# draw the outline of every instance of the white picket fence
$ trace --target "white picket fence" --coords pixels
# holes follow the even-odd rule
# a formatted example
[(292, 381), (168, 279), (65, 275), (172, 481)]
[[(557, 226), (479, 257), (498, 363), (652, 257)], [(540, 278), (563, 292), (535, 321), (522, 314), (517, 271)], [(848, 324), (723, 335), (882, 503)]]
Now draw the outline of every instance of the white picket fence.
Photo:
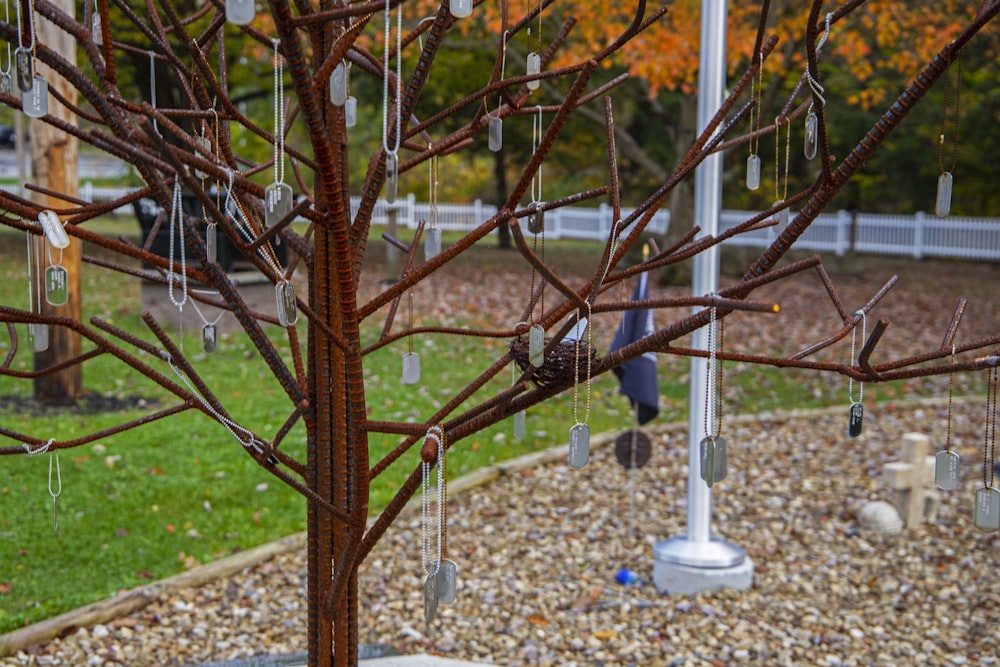
[[(918, 259), (926, 257), (943, 257), (982, 260), (1000, 260), (1000, 219), (982, 218), (938, 217), (921, 213), (912, 216), (838, 212), (819, 215), (795, 246), (800, 249), (841, 255), (852, 250), (860, 253), (910, 256)], [(545, 213), (546, 236), (551, 239), (566, 238), (597, 240), (602, 241), (608, 238), (614, 221), (611, 207), (606, 204), (594, 207), (574, 206), (551, 210)], [(438, 204), (439, 227), (447, 231), (471, 231), (497, 213), (496, 207), (477, 200), (466, 204)], [(430, 216), (429, 203), (417, 202), (413, 194), (395, 203), (396, 224), (400, 227), (413, 228)], [(730, 246), (767, 247), (781, 230), (771, 227), (735, 236), (724, 243)], [(104, 188), (85, 183), (80, 188), (80, 198), (90, 201), (106, 201), (127, 195), (129, 188)], [(725, 231), (745, 221), (756, 213), (724, 210), (720, 218), (720, 231)], [(669, 224), (669, 210), (660, 210), (646, 227), (650, 233), (663, 235)], [(389, 207), (382, 199), (375, 206), (373, 225), (387, 224)], [(133, 215), (131, 206), (116, 210), (120, 215)], [(358, 200), (352, 199), (352, 214), (357, 212)], [(622, 208), (623, 217), (633, 210)]]

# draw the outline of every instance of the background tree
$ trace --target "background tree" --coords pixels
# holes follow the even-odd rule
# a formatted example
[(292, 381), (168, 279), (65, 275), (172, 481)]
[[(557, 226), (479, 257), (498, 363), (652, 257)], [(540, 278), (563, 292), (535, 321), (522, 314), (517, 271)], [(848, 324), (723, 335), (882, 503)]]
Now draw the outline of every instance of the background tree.
[[(101, 33), (91, 33), (92, 6), (79, 23), (46, 0), (34, 0), (35, 13), (73, 36), (86, 54), (84, 64), (74, 68), (46, 44), (38, 44), (35, 54), (77, 89), (90, 111), (53, 98), (91, 120), (92, 128), (80, 131), (47, 115), (43, 121), (133, 165), (147, 185), (117, 201), (98, 205), (71, 199), (56, 211), (68, 235), (153, 266), (175, 294), (216, 304), (233, 314), (256, 350), (259, 370), (276, 378), (288, 407), (285, 422), (266, 431), (247, 429), (230, 412), (235, 397), (219, 396), (200, 377), (195, 359), (149, 314), (142, 316), (149, 332), (140, 338), (100, 318), (85, 322), (4, 306), (0, 310), (13, 344), (0, 373), (20, 379), (9, 363), (22, 348), (14, 325), (72, 328), (89, 343), (71, 365), (109, 354), (176, 397), (176, 403), (116, 427), (116, 433), (195, 409), (218, 422), (261, 467), (303, 495), (308, 502), (309, 664), (352, 664), (358, 659), (357, 569), (446, 450), (478, 432), (647, 352), (706, 356), (677, 342), (693, 331), (735, 311), (774, 308), (748, 299), (757, 287), (813, 270), (824, 273), (817, 259), (777, 266), (802, 233), (945, 73), (961, 48), (1000, 11), (1000, 2), (990, 2), (973, 18), (957, 14), (953, 42), (943, 37), (933, 58), (914, 66), (916, 78), (842, 161), (831, 153), (827, 119), (816, 89), (811, 93), (819, 116), (819, 156), (814, 181), (786, 201), (800, 211), (736, 282), (715, 294), (637, 304), (616, 299), (614, 288), (640, 273), (687, 261), (733, 235), (771, 223), (772, 209), (715, 238), (690, 228), (679, 242), (628, 268), (623, 257), (640, 240), (650, 217), (708, 154), (729, 139), (754, 105), (737, 105), (762, 62), (756, 57), (743, 69), (714, 121), (656, 186), (638, 196), (636, 212), (622, 217), (614, 100), (616, 79), (600, 86), (599, 68), (631, 43), (654, 49), (666, 8), (647, 9), (645, 2), (592, 15), (579, 6), (539, 5), (520, 15), (500, 2), (501, 44), (521, 39), (543, 10), (561, 22), (541, 35), (542, 71), (538, 76), (559, 92), (542, 104), (543, 122), (497, 213), (454, 244), (418, 259), (425, 225), (410, 243), (388, 239), (407, 253), (399, 280), (368, 299), (358, 295), (378, 195), (392, 195), (396, 173), (427, 173), (428, 162), (465, 149), (488, 133), (491, 123), (527, 121), (539, 111), (525, 76), (504, 67), (501, 45), (488, 79), (466, 82), (427, 110), (419, 106), (429, 75), (449, 67), (444, 45), (457, 33), (449, 2), (421, 12), (415, 27), (410, 3), (332, 4), (270, 0), (270, 20), (227, 27), (222, 6), (206, 2), (185, 17), (172, 2), (148, 2), (143, 13), (121, 0), (97, 2)], [(503, 224), (538, 279), (533, 289), (511, 290), (508, 298), (524, 305), (523, 322), (492, 327), (413, 327), (399, 324), (398, 309), (407, 293)], [(384, 418), (366, 399), (365, 360), (372, 353), (412, 336), (434, 334), (511, 341), (483, 363), (481, 376), (417, 423)], [(544, 209), (606, 195), (617, 221), (590, 279), (569, 286), (535, 253), (521, 228)], [(939, 349), (877, 365), (869, 361), (889, 322), (876, 324), (856, 364), (836, 364), (762, 351), (741, 360), (839, 373), (867, 383), (982, 369), (997, 363), (997, 356), (975, 356), (1000, 342), (998, 335), (951, 347), (960, 314)], [(542, 208), (526, 199), (537, 171), (556, 145), (569, 141), (570, 119), (591, 103), (604, 117), (603, 187), (547, 200)], [(702, 306), (692, 315), (682, 314), (640, 340), (601, 358), (587, 340), (564, 344), (565, 336), (583, 317), (637, 307)], [(159, 257), (127, 241), (92, 232), (87, 225), (95, 217), (142, 196), (154, 196), (165, 210), (159, 221), (188, 252), (187, 259)], [(230, 72), (276, 44), (285, 66), (289, 104), (278, 105), (276, 134), (250, 119), (238, 104)], [(132, 24), (178, 87), (176, 108), (131, 101), (122, 92), (116, 66), (122, 52), (138, 48), (115, 41), (118, 25)], [(253, 311), (213, 257), (207, 229), (175, 204), (182, 190), (195, 193), (208, 225), (227, 237), (275, 287), (275, 310)], [(384, 134), (369, 132), (358, 142), (347, 127), (349, 108), (329, 96), (330, 77), (344, 60), (352, 63), (352, 79), (370, 76), (384, 96)], [(3, 224), (57, 245), (60, 226), (35, 202), (3, 193)], [(408, 450), (420, 450), (422, 460), (369, 527), (370, 483)], [(820, 1), (813, 2), (800, 37), (813, 79), (824, 81), (814, 55), (824, 26), (841, 29), (859, 3), (847, 3), (825, 21)], [(95, 441), (104, 431), (62, 441), (0, 427), (17, 444), (0, 449), (0, 454), (50, 453)], [(289, 210), (275, 213), (272, 170), (285, 159), (280, 146), (294, 125), (305, 131), (302, 142), (286, 142), (289, 181), (302, 196)], [(848, 312), (831, 291), (844, 327), (809, 348), (813, 355), (851, 333), (864, 316)], [(780, 40), (766, 35), (769, 16), (765, 3), (750, 50), (770, 58)], [(293, 424), (305, 423), (306, 457), (299, 461), (282, 446)], [(690, 43), (661, 41), (655, 53), (688, 57), (672, 67), (691, 69)], [(379, 434), (395, 435), (399, 443), (388, 455), (371, 462), (370, 437)], [(517, 380), (501, 390), (485, 387), (513, 365)], [(127, 262), (101, 262), (99, 269), (136, 275)], [(559, 54), (576, 30), (590, 46)], [(218, 296), (187, 291), (185, 280), (201, 282)], [(16, 43), (18, 27), (0, 23), (0, 37)], [(419, 54), (414, 65), (396, 65), (400, 50)], [(278, 239), (290, 252), (287, 264), (273, 251)], [(359, 183), (351, 185), (354, 162), (366, 165)], [(0, 100), (17, 108), (22, 98), (4, 93)], [(535, 330), (545, 333), (541, 350), (534, 349)], [(395, 26), (400, 11), (407, 17), (402, 34)], [(436, 574), (430, 574), (427, 591), (437, 591)], [(361, 193), (356, 212), (348, 196)]]

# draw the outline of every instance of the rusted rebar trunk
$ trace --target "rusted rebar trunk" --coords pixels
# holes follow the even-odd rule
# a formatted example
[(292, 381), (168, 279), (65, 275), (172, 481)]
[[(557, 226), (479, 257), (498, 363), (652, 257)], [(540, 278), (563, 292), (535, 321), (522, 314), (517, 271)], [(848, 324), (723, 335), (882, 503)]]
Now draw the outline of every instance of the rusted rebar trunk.
[[(351, 557), (346, 553), (352, 538), (348, 523), (335, 519), (311, 502), (308, 509), (308, 590), (309, 621), (308, 635), (310, 667), (344, 667), (357, 664), (358, 639), (357, 634), (357, 577), (353, 572), (340, 595), (330, 598), (335, 566), (342, 559)], [(311, 327), (309, 345), (309, 399), (313, 407), (313, 418), (308, 427), (308, 466), (310, 487), (336, 507), (347, 512), (357, 499), (350, 497), (347, 480), (349, 444), (345, 354), (323, 335)], [(310, 300), (318, 315), (335, 331), (341, 331), (343, 314), (340, 309), (330, 233), (318, 227), (315, 241), (316, 259), (312, 272)]]

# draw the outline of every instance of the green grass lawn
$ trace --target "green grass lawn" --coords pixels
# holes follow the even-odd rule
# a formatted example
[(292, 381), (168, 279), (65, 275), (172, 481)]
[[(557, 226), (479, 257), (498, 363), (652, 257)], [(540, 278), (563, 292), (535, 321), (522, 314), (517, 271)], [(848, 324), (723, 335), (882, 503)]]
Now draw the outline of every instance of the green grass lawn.
[[(65, 452), (60, 456), (62, 492), (58, 500), (58, 529), (53, 531), (53, 504), (47, 489), (49, 457), (0, 457), (0, 633), (94, 601), (119, 591), (305, 529), (305, 501), (256, 464), (222, 426), (194, 410)], [(39, 437), (65, 439), (107, 428), (177, 402), (158, 387), (107, 355), (86, 363), (84, 374), (87, 395), (111, 408), (96, 412), (78, 408), (39, 408), (30, 401), (31, 383), (0, 377), (0, 426)], [(365, 359), (367, 398), (377, 420), (422, 420), (501, 353), (503, 342), (423, 336), (418, 343), (425, 381), (412, 387), (399, 384), (400, 346), (387, 347)], [(192, 354), (196, 367), (239, 424), (272, 435), (288, 414), (288, 401), (243, 335), (223, 335), (217, 354)], [(573, 413), (571, 392), (529, 411), (527, 439), (514, 440), (508, 423), (494, 426), (460, 442), (449, 456), (450, 476), (459, 476), (486, 465), (566, 441)], [(726, 411), (816, 406), (844, 400), (846, 389), (800, 373), (758, 367), (746, 374), (734, 368), (727, 372)], [(92, 266), (84, 266), (85, 320), (95, 315), (149, 341), (154, 340), (140, 320), (140, 287), (137, 280), (119, 278)], [(26, 308), (23, 235), (0, 230), (0, 303)], [(632, 424), (627, 401), (618, 394), (615, 377), (607, 375), (594, 381), (590, 424), (593, 434), (624, 428)], [(688, 360), (661, 356), (659, 371), (663, 409), (660, 422), (686, 418)], [(382, 509), (416, 465), (417, 452), (411, 452), (376, 480), (371, 497), (372, 511)], [(554, 264), (596, 260), (601, 246), (585, 242), (551, 243), (547, 260)], [(281, 449), (304, 461), (304, 429), (300, 423), (284, 441)], [(372, 435), (371, 462), (379, 460), (399, 439)], [(275, 327), (268, 329), (284, 358), (289, 359), (287, 338)], [(483, 390), (488, 395), (507, 385), (511, 377), (506, 372)], [(21, 352), (13, 365), (29, 370), (32, 359)], [(145, 354), (145, 361), (170, 376), (165, 364)], [(193, 331), (186, 340), (187, 350), (198, 350), (199, 340)], [(101, 222), (100, 232), (121, 228), (121, 222)], [(8, 338), (0, 333), (0, 355), (11, 347)], [(462, 261), (482, 261), (475, 248)], [(374, 328), (364, 331), (366, 341), (378, 335)], [(124, 234), (138, 231), (125, 224)]]
[[(48, 457), (7, 456), (0, 459), (0, 632), (98, 600), (113, 593), (305, 529), (305, 501), (256, 464), (223, 427), (194, 410), (61, 453), (62, 492), (58, 500), (58, 530), (53, 531), (52, 501), (48, 491)], [(95, 412), (82, 408), (39, 408), (31, 402), (31, 382), (0, 378), (0, 425), (41, 438), (67, 439), (109, 427), (176, 403), (166, 392), (106, 354), (84, 365), (85, 405), (101, 404), (115, 409)], [(461, 338), (458, 342), (429, 336), (418, 342), (425, 382), (411, 387), (400, 386), (399, 346), (387, 347), (365, 358), (368, 399), (378, 418), (403, 421), (421, 419), (477, 375), (484, 359), (498, 356), (500, 343)], [(287, 416), (288, 403), (280, 386), (261, 365), (250, 343), (241, 335), (222, 335), (217, 354), (192, 354), (196, 367), (240, 424), (265, 434), (272, 434)], [(530, 411), (527, 439), (513, 439), (508, 423), (494, 426), (460, 443), (449, 457), (450, 476), (458, 476), (488, 464), (564, 441), (572, 418), (572, 396), (566, 395)], [(148, 341), (154, 340), (140, 320), (139, 281), (118, 278), (92, 266), (83, 265), (84, 320), (96, 315)], [(0, 231), (0, 304), (27, 307), (23, 235)], [(594, 381), (591, 425), (596, 433), (628, 424), (628, 407), (611, 376)], [(417, 453), (412, 451), (379, 477), (372, 491), (371, 510), (381, 510), (415, 466)], [(304, 461), (304, 429), (300, 423), (284, 441), (283, 450)], [(373, 463), (398, 442), (398, 438), (373, 434), (370, 450)], [(268, 329), (285, 358), (289, 359), (287, 338), (275, 326)], [(21, 350), (14, 367), (29, 370), (33, 360)], [(173, 378), (164, 363), (143, 353), (144, 360)], [(482, 391), (493, 392), (510, 380), (506, 373)], [(186, 350), (197, 350), (200, 341), (193, 331), (186, 339)], [(0, 354), (11, 346), (4, 335)], [(373, 329), (365, 335), (369, 341), (378, 333)], [(84, 340), (84, 351), (94, 346)]]

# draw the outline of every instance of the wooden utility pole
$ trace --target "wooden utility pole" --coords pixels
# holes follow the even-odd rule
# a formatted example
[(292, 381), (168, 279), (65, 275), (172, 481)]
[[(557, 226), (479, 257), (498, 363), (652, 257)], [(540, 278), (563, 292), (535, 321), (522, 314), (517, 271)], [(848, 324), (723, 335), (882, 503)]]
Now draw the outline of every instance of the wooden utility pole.
[[(78, 193), (78, 142), (76, 138), (46, 123), (36, 121), (31, 123), (31, 160), (35, 183), (41, 187), (73, 197)], [(36, 266), (46, 268), (50, 262), (61, 262), (68, 272), (68, 300), (63, 306), (53, 306), (47, 303), (44, 294), (37, 294), (35, 303), (40, 304), (41, 312), (70, 318), (77, 321), (81, 320), (81, 269), (82, 243), (72, 236), (70, 244), (60, 255), (59, 250), (46, 249), (47, 242), (39, 243), (40, 251)], [(38, 378), (34, 381), (34, 397), (38, 402), (54, 405), (64, 405), (74, 403), (82, 394), (82, 374), (80, 365), (75, 365)], [(49, 348), (35, 354), (35, 368), (41, 370), (78, 356), (81, 350), (80, 335), (66, 327), (49, 327)], [(76, 44), (72, 37), (36, 13), (34, 18), (37, 41), (55, 50), (74, 67)], [(77, 90), (50, 68), (38, 61), (38, 71), (47, 81), (51, 91), (56, 91), (75, 105), (77, 98)], [(76, 117), (64, 105), (56, 103), (50, 93), (49, 113), (67, 123), (77, 124)], [(36, 200), (48, 209), (66, 208), (67, 201), (48, 195), (36, 194)], [(56, 0), (54, 4), (71, 16), (75, 14), (72, 0)]]

